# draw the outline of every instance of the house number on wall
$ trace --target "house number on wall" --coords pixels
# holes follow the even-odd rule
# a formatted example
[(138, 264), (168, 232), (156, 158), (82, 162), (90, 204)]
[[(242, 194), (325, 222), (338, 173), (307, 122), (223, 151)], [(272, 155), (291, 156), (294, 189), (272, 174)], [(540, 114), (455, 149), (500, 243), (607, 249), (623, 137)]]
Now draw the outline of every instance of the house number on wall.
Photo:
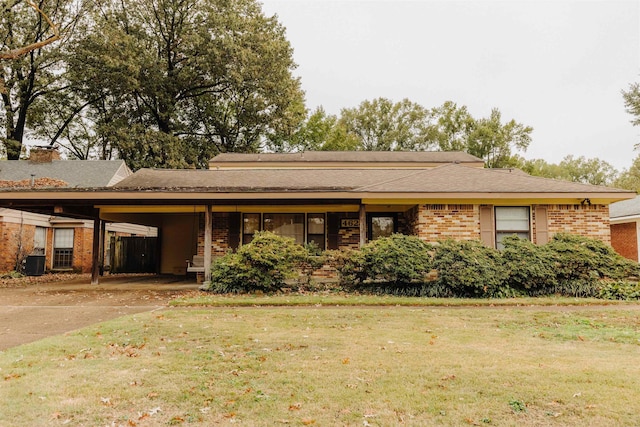
[(341, 228), (358, 228), (359, 226), (359, 219), (341, 219)]

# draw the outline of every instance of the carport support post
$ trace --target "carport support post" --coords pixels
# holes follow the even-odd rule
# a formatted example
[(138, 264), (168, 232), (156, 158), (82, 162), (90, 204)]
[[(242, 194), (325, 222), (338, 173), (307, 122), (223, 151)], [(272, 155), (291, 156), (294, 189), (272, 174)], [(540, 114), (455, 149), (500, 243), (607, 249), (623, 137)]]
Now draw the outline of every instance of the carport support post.
[(212, 246), (212, 222), (211, 205), (206, 205), (205, 210), (205, 215), (204, 246), (204, 282), (209, 283), (211, 279)]
[(91, 284), (93, 285), (98, 284), (99, 279), (99, 266), (100, 254), (102, 231), (102, 221), (98, 218), (94, 219), (93, 231), (92, 254)]
[(366, 226), (366, 209), (364, 204), (360, 204), (359, 211), (359, 232), (360, 236), (359, 247), (362, 248), (366, 243), (366, 233), (367, 235)]

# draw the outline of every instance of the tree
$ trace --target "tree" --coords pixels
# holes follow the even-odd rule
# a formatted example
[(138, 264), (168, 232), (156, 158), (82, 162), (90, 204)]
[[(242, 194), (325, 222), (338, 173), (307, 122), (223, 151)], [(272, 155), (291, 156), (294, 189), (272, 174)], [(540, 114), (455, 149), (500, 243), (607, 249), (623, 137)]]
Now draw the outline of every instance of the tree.
[(355, 136), (359, 142), (357, 149), (368, 151), (405, 150), (410, 151), (425, 150), (434, 146), (430, 133), (430, 112), (420, 105), (404, 99), (400, 102), (394, 103), (390, 100), (385, 98), (378, 98), (371, 101), (363, 101), (358, 107), (342, 109), (339, 124), (345, 127), (347, 133)]
[(617, 180), (618, 172), (612, 165), (605, 161), (595, 158), (589, 159), (583, 156), (577, 157), (568, 154), (559, 164), (549, 163), (542, 159), (538, 159), (528, 160), (520, 159), (519, 167), (531, 175), (596, 185), (612, 185)]
[(623, 170), (616, 179), (613, 183), (614, 186), (619, 188), (636, 191), (635, 192), (640, 194), (640, 156), (635, 158), (635, 159), (629, 169)]
[(436, 121), (432, 126), (432, 132), (437, 142), (439, 150), (444, 151), (467, 151), (468, 147), (468, 138), (476, 123), (475, 119), (471, 115), (468, 111), (466, 106), (458, 107), (457, 104), (451, 101), (446, 101), (442, 106), (432, 109), (432, 114)]
[(292, 49), (285, 37), (285, 31), (275, 18), (264, 16), (256, 0), (142, 0), (137, 2), (104, 4), (96, 2), (95, 22), (89, 35), (79, 43), (69, 61), (68, 77), (78, 96), (76, 111), (86, 103), (86, 111), (69, 122), (86, 119), (94, 123), (95, 134), (86, 134), (103, 147), (114, 147), (133, 169), (152, 166), (167, 167), (206, 166), (209, 159), (219, 152), (257, 152), (269, 139), (278, 140), (280, 134), (292, 133), (304, 117), (304, 99), (299, 80), (293, 77)]
[(294, 151), (329, 151), (356, 150), (360, 147), (360, 142), (356, 136), (347, 132), (346, 128), (338, 119), (335, 115), (327, 114), (322, 106), (315, 109), (304, 121), (292, 136), (287, 141), (275, 146), (270, 147), (275, 151), (281, 152)]
[(442, 106), (432, 109), (432, 115), (434, 119), (431, 129), (430, 135), (441, 151), (463, 151), (483, 159), (487, 167), (496, 168), (516, 166), (520, 161), (514, 151), (526, 151), (531, 141), (532, 128), (519, 123), (513, 119), (503, 124), (501, 112), (494, 108), (488, 118), (475, 119), (468, 111), (466, 106), (460, 106), (448, 100)]
[[(16, 59), (32, 51), (43, 47), (60, 39), (60, 35), (57, 27), (43, 11), (34, 3), (28, 0), (24, 1), (46, 20), (53, 34), (44, 40), (36, 40), (25, 46), (17, 47), (4, 52), (0, 52), (0, 60), (5, 59)], [(14, 7), (22, 0), (14, 0), (8, 4), (0, 4), (0, 7), (4, 10), (9, 12)], [(4, 92), (3, 82), (0, 81), (0, 91)]]
[(486, 167), (491, 168), (511, 167), (517, 165), (517, 160), (512, 153), (512, 149), (526, 151), (531, 141), (531, 134), (533, 128), (518, 123), (513, 119), (506, 123), (501, 123), (501, 114), (499, 110), (494, 108), (489, 117), (477, 120), (470, 130), (467, 139), (467, 147), (465, 151), (480, 158), (484, 159)]
[(64, 41), (73, 34), (72, 29), (79, 15), (77, 2), (70, 0), (62, 0), (55, 2), (42, 2), (37, 5), (30, 1), (9, 0), (0, 4), (0, 8), (3, 12), (0, 17), (0, 101), (2, 108), (0, 115), (0, 125), (3, 135), (0, 141), (4, 147), (8, 159), (17, 160), (20, 156), (26, 131), (30, 120), (32, 106), (37, 100), (60, 89), (62, 84), (60, 76), (61, 64), (59, 52), (60, 44), (51, 42), (60, 39)]
[(622, 93), (626, 109), (626, 111), (634, 117), (631, 123), (635, 126), (640, 126), (640, 83), (631, 83), (627, 91), (622, 90)]
[(589, 159), (583, 156), (575, 158), (571, 155), (567, 155), (559, 164), (559, 166), (570, 181), (592, 184), (593, 185), (609, 185), (616, 179), (617, 171), (613, 166), (607, 162), (596, 158)]

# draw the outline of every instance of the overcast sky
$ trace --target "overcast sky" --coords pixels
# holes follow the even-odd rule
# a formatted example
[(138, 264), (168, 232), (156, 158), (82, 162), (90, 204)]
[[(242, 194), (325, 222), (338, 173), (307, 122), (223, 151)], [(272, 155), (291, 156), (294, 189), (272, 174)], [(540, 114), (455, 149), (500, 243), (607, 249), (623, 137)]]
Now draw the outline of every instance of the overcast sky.
[(262, 0), (266, 15), (277, 14), (291, 42), (309, 109), (322, 105), (328, 113), (339, 114), (341, 108), (358, 106), (362, 101), (382, 97), (397, 101), (407, 98), (428, 108), (439, 106), (448, 99), (466, 107), (475, 118), (488, 116), (492, 108), (499, 108), (505, 122), (512, 119), (534, 128), (533, 140), (524, 158), (540, 158), (556, 163), (569, 154), (603, 159), (619, 169), (628, 168), (639, 153), (632, 148), (640, 141), (640, 127), (632, 127), (620, 93), (632, 82), (640, 80), (640, 1), (565, 1), (485, 1), (450, 1)]

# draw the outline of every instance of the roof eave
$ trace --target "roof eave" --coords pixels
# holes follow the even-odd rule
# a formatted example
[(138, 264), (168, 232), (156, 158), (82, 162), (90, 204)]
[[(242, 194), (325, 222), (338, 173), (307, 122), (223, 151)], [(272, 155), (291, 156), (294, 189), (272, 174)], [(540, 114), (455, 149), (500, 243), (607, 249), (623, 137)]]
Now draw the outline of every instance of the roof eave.
[(636, 197), (634, 192), (617, 192), (371, 192), (340, 189), (332, 190), (250, 191), (215, 191), (165, 189), (163, 190), (124, 189), (110, 189), (78, 189), (15, 191), (0, 192), (0, 206), (10, 206), (12, 201), (44, 200), (73, 201), (91, 200), (96, 201), (121, 200), (130, 200), (140, 202), (147, 200), (224, 200), (279, 199), (361, 199), (372, 202), (383, 201), (390, 203), (417, 203), (436, 200), (478, 202), (491, 200), (500, 201), (529, 201), (539, 203), (578, 204), (607, 204)]

